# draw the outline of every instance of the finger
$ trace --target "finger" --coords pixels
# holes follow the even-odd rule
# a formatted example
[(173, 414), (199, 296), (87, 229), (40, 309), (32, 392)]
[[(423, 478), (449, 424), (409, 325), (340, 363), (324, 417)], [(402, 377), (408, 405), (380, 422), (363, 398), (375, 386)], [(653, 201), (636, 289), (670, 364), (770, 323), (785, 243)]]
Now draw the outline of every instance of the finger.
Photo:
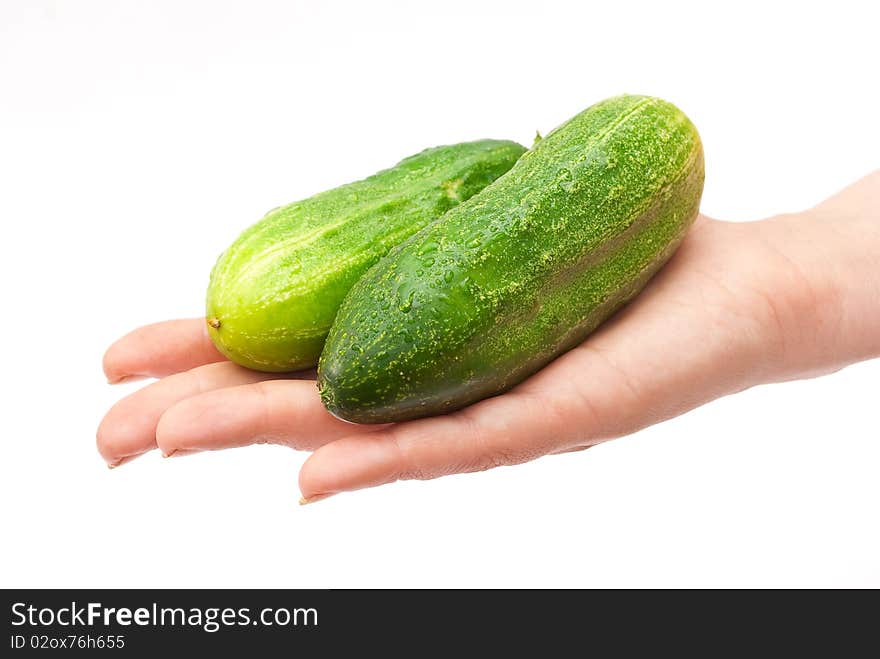
[(136, 329), (112, 344), (105, 354), (103, 360), (103, 370), (109, 382), (113, 383), (145, 377), (162, 377), (226, 359), (214, 346), (208, 335), (204, 318), (195, 318), (160, 322)]
[(523, 463), (567, 446), (571, 438), (535, 396), (513, 392), (479, 403), (456, 413), (399, 424), (368, 434), (351, 434), (317, 449), (300, 470), (299, 483), (305, 504), (333, 494), (384, 484), (404, 479), (430, 479), (449, 474), (479, 471), (499, 466)]
[(97, 432), (97, 445), (100, 453), (110, 465), (119, 465), (124, 458), (131, 458), (156, 448), (156, 429), (160, 418), (167, 409), (185, 399), (212, 390), (249, 383), (280, 376), (252, 371), (238, 366), (230, 362), (221, 362), (200, 367), (164, 378), (122, 399), (111, 408), (102, 421)]
[(211, 391), (184, 400), (167, 410), (160, 419), (156, 434), (159, 447), (165, 455), (172, 455), (180, 451), (198, 451), (224, 449), (263, 443), (283, 444), (297, 449), (312, 450), (339, 437), (376, 431), (378, 426), (359, 426), (333, 417), (322, 405), (314, 380), (268, 380), (250, 384)]

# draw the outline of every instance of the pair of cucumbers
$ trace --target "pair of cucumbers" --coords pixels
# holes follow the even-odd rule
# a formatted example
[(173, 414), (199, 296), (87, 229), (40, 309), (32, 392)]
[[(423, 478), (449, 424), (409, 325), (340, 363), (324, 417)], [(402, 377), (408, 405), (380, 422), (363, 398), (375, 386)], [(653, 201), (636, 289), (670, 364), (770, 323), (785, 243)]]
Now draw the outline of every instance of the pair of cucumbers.
[(318, 384), (325, 407), (337, 417), (364, 424), (398, 421), (451, 411), (512, 387), (579, 342), (643, 288), (675, 251), (698, 212), (704, 177), (703, 149), (695, 127), (677, 107), (657, 98), (627, 95), (602, 101), (567, 121), (527, 150), (514, 142), (489, 140), (428, 149), (366, 179), (275, 210), (244, 232), (220, 258), (212, 271), (207, 300), (207, 326), (214, 344), (231, 360), (257, 370), (281, 372), (318, 366)]

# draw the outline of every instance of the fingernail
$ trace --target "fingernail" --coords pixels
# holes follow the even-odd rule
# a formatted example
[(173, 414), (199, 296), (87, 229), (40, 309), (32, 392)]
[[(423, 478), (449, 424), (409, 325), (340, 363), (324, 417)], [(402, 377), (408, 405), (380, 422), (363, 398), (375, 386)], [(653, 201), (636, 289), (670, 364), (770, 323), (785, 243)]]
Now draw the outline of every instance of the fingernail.
[(301, 497), (299, 501), (299, 505), (305, 505), (314, 503), (330, 497), (337, 493), (327, 493), (323, 494), (316, 494), (309, 497)]
[(195, 454), (201, 453), (203, 451), (196, 449), (190, 449), (174, 448), (176, 449), (171, 449), (166, 453), (164, 452), (161, 454), (163, 458), (180, 457), (189, 456)]
[(107, 383), (111, 385), (123, 384), (137, 381), (141, 380), (146, 379), (147, 376), (138, 374), (129, 374), (125, 375), (107, 378)]
[(114, 469), (140, 456), (138, 455), (131, 456), (126, 456), (119, 459), (114, 462), (108, 462), (107, 465), (108, 469)]

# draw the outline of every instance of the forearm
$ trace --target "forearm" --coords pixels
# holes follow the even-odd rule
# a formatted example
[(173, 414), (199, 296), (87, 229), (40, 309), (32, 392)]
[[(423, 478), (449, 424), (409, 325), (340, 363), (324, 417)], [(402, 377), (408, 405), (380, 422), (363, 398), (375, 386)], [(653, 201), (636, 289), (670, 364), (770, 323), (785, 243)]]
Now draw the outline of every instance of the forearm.
[(794, 379), (831, 372), (852, 363), (880, 356), (880, 172), (875, 172), (811, 210), (762, 222), (760, 227), (765, 243), (781, 257), (771, 293), (777, 305), (785, 340), (775, 380)]

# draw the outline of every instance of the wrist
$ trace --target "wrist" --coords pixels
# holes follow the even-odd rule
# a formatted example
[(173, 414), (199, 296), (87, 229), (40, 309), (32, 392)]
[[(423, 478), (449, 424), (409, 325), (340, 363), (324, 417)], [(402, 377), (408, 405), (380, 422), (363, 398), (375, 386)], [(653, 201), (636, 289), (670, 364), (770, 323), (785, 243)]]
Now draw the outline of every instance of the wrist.
[(784, 380), (815, 376), (838, 370), (844, 366), (880, 355), (880, 232), (866, 220), (863, 214), (853, 214), (848, 206), (823, 205), (805, 212), (776, 217), (760, 224), (764, 239), (777, 258), (770, 267), (776, 271), (768, 280), (771, 284), (768, 296), (773, 305), (783, 348), (772, 380)]

